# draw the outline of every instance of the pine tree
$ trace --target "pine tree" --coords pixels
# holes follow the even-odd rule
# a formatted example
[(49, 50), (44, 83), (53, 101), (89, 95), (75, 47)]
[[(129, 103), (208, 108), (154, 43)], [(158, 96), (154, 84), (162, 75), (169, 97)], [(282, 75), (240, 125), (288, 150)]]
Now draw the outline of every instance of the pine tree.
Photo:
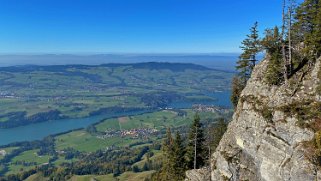
[(166, 135), (166, 137), (162, 144), (163, 158), (163, 164), (162, 169), (160, 173), (160, 180), (165, 180), (163, 181), (171, 180), (172, 177), (173, 179), (173, 167), (172, 158), (171, 160), (173, 153), (174, 141), (172, 136), (170, 128), (167, 128)]
[(239, 61), (238, 59), (236, 69), (238, 73), (237, 75), (243, 84), (245, 85), (247, 81), (250, 77), (252, 69), (251, 70), (250, 61), (250, 54), (246, 53), (248, 52), (243, 52), (239, 57)]
[(303, 52), (309, 61), (310, 60), (315, 61), (320, 55), (320, 51), (321, 47), (320, 42), (320, 25), (321, 21), (320, 8), (320, 0), (305, 0), (297, 9), (296, 17), (297, 23), (296, 21), (295, 25), (298, 30), (296, 31), (300, 32), (304, 45)]
[(316, 59), (320, 57), (321, 55), (321, 0), (319, 0), (318, 3), (317, 8), (317, 12), (315, 20), (315, 28), (313, 34), (313, 42), (315, 49), (315, 57)]
[(173, 153), (171, 159), (171, 160), (173, 163), (173, 168), (172, 168), (174, 172), (173, 174), (174, 176), (174, 180), (177, 181), (184, 180), (185, 176), (185, 161), (184, 156), (185, 152), (184, 151), (185, 149), (183, 145), (183, 140), (182, 142), (181, 136), (179, 132), (177, 132), (176, 135), (176, 137), (174, 141), (173, 149)]
[(204, 144), (205, 139), (204, 137), (202, 125), (200, 121), (200, 117), (197, 113), (194, 118), (193, 124), (191, 126), (189, 134), (188, 144), (186, 150), (185, 158), (188, 170), (189, 169), (196, 169), (200, 168), (205, 165), (206, 155), (206, 147), (205, 149)]
[(205, 145), (207, 150), (207, 159), (206, 157), (207, 163), (207, 167), (210, 169), (208, 170), (212, 170), (211, 165), (211, 157), (218, 145), (222, 137), (226, 131), (227, 129), (227, 123), (226, 123), (224, 118), (218, 118), (220, 119), (216, 119), (213, 124), (209, 123), (206, 125), (208, 125), (206, 129)]
[(213, 139), (211, 145), (212, 150), (215, 150), (217, 147), (227, 129), (227, 124), (225, 120), (223, 119), (225, 118), (222, 118), (218, 119), (212, 127), (213, 128), (211, 134), (213, 135)]
[(243, 52), (239, 57), (239, 61), (238, 59), (236, 69), (238, 73), (234, 78), (232, 84), (232, 91), (231, 100), (235, 108), (237, 105), (237, 103), (241, 93), (245, 86), (255, 66), (257, 61), (258, 61), (256, 57), (257, 55), (261, 50), (260, 39), (259, 40), (258, 29), (258, 22), (255, 22), (253, 27), (250, 28), (250, 34), (246, 36), (248, 37), (242, 41), (242, 46), (240, 47), (243, 51)]
[(282, 60), (282, 51), (283, 47), (282, 42), (282, 38), (279, 32), (278, 26), (273, 29), (267, 29), (265, 33), (265, 37), (262, 41), (262, 45), (267, 52), (270, 57), (266, 73), (265, 74), (265, 80), (268, 84), (273, 85), (278, 85), (282, 82), (284, 81), (284, 69), (282, 69), (282, 66), (284, 62)]
[(258, 61), (256, 57), (258, 53), (259, 53), (261, 49), (259, 36), (258, 33), (258, 22), (255, 22), (253, 26), (250, 29), (250, 34), (246, 36), (248, 37), (242, 41), (242, 46), (240, 47), (243, 51), (243, 52), (239, 58), (237, 69), (241, 72), (243, 73), (243, 72), (247, 74), (243, 75), (247, 78), (249, 78), (249, 76), (257, 62)]
[(153, 176), (155, 180), (170, 181), (179, 181), (184, 179), (185, 177), (185, 162), (184, 158), (185, 150), (180, 134), (177, 131), (175, 139), (173, 139), (170, 128), (167, 128), (166, 138), (163, 142), (163, 148), (162, 146), (163, 154), (163, 166), (160, 172), (157, 173)]

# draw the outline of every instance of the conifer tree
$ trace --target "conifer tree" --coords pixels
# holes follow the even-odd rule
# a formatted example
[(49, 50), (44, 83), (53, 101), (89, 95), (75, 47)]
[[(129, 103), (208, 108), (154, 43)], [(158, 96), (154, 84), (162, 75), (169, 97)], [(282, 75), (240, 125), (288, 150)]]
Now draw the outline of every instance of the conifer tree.
[(206, 147), (205, 149), (204, 144), (205, 139), (204, 137), (202, 125), (200, 121), (200, 117), (197, 113), (194, 118), (193, 124), (191, 126), (189, 134), (188, 144), (186, 150), (185, 158), (188, 170), (189, 169), (196, 169), (200, 168), (205, 165), (206, 155)]
[(278, 85), (285, 80), (283, 75), (284, 71), (282, 68), (283, 63), (282, 58), (282, 51), (283, 47), (282, 42), (282, 38), (279, 32), (278, 26), (273, 29), (267, 29), (265, 33), (265, 36), (262, 41), (262, 45), (267, 52), (270, 57), (266, 73), (265, 74), (265, 80), (268, 84), (273, 85)]
[(317, 8), (317, 12), (315, 20), (315, 28), (313, 34), (313, 39), (314, 39), (313, 43), (315, 48), (315, 55), (316, 59), (320, 57), (321, 55), (321, 0), (319, 0), (318, 3)]
[(185, 176), (185, 171), (186, 169), (184, 157), (185, 155), (185, 150), (181, 136), (179, 132), (176, 133), (175, 139), (173, 139), (170, 128), (167, 128), (166, 137), (164, 141), (163, 142), (162, 151), (163, 149), (163, 165), (161, 171), (157, 173), (153, 176), (155, 180), (168, 181), (177, 181), (184, 180)]
[(243, 52), (239, 57), (239, 61), (238, 59), (236, 69), (238, 73), (234, 78), (232, 84), (232, 91), (231, 100), (234, 106), (235, 107), (236, 107), (239, 97), (247, 82), (255, 66), (257, 61), (258, 61), (256, 57), (257, 55), (261, 50), (261, 46), (259, 37), (258, 32), (258, 22), (255, 22), (253, 26), (253, 27), (250, 28), (250, 34), (246, 36), (248, 37), (242, 41), (242, 46), (240, 47), (243, 51)]
[(320, 15), (320, 0), (305, 0), (297, 9), (296, 17), (296, 21), (295, 25), (302, 38), (302, 40), (304, 44), (303, 52), (309, 61), (310, 60), (315, 61), (320, 55), (320, 51), (321, 47), (320, 42)]
[(212, 143), (211, 144), (212, 150), (215, 150), (218, 146), (220, 141), (227, 129), (227, 124), (225, 120), (223, 119), (225, 118), (221, 118), (217, 121), (216, 122), (213, 127), (212, 133), (213, 137)]
[(184, 180), (185, 176), (185, 163), (184, 154), (185, 154), (184, 150), (185, 150), (181, 136), (179, 132), (177, 132), (175, 138), (173, 148), (173, 153), (171, 157), (171, 161), (173, 164), (173, 169), (172, 167), (174, 177), (172, 178), (176, 181)]
[(162, 144), (163, 158), (163, 164), (162, 169), (160, 173), (159, 179), (164, 181), (171, 180), (172, 177), (173, 179), (173, 169), (172, 171), (173, 166), (172, 159), (171, 160), (173, 153), (174, 141), (172, 136), (170, 128), (167, 128), (166, 133), (166, 137)]
[(257, 60), (258, 61), (256, 57), (258, 53), (259, 53), (261, 49), (259, 36), (258, 33), (258, 22), (255, 22), (253, 26), (250, 29), (250, 34), (246, 35), (248, 37), (242, 41), (242, 46), (240, 47), (243, 51), (243, 52), (239, 58), (237, 69), (241, 73), (246, 73), (244, 76), (248, 79), (251, 73), (251, 72), (256, 64)]
[(222, 137), (226, 131), (227, 129), (227, 123), (226, 123), (224, 118), (218, 118), (220, 119), (216, 119), (214, 124), (211, 124), (209, 123), (207, 128), (206, 129), (205, 145), (207, 149), (207, 165), (210, 171), (211, 170), (211, 157), (218, 145)]

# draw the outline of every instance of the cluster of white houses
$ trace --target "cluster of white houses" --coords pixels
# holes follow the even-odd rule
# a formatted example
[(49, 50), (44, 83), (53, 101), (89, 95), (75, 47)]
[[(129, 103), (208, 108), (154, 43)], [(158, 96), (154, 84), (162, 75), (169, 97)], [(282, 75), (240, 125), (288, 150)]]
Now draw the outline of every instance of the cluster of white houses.
[(0, 156), (5, 156), (7, 154), (5, 150), (0, 150)]
[(138, 138), (143, 137), (141, 138), (146, 138), (152, 134), (156, 133), (157, 131), (157, 129), (145, 128), (137, 128), (139, 129), (122, 130), (106, 130), (104, 135), (97, 136), (98, 138), (103, 139), (109, 138), (112, 137), (123, 137), (128, 136), (132, 138)]

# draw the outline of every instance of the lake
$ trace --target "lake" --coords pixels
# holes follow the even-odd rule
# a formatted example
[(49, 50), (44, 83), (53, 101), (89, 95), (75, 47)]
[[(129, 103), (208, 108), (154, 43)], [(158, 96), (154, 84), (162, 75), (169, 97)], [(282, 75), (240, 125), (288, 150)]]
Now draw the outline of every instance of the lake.
[[(75, 129), (84, 128), (90, 125), (98, 122), (102, 120), (114, 117), (136, 115), (148, 112), (149, 111), (134, 111), (136, 112), (130, 111), (132, 112), (122, 112), (124, 113), (105, 115), (88, 117), (86, 118), (57, 120), (44, 122), (23, 126), (12, 128), (4, 129), (0, 129), (0, 145), (4, 145), (15, 142), (39, 140), (47, 136), (64, 132)], [(222, 92), (207, 93), (207, 95), (216, 99), (215, 101), (205, 102), (198, 102), (207, 105), (211, 105), (227, 107), (231, 107), (230, 98), (230, 91)], [(190, 108), (197, 102), (177, 102), (170, 105), (170, 107), (175, 108)]]
[(71, 130), (82, 128), (85, 128), (90, 125), (109, 118), (118, 117), (128, 115), (136, 115), (141, 114), (148, 111), (134, 111), (136, 112), (130, 111), (132, 112), (122, 112), (124, 113), (105, 115), (97, 116), (93, 116), (85, 118), (71, 119), (66, 119), (56, 120), (27, 125), (13, 128), (4, 129), (0, 129), (0, 145), (4, 145), (15, 142), (39, 140), (47, 136), (64, 132)]
[(169, 107), (181, 109), (186, 108), (190, 108), (194, 105), (192, 104), (201, 104), (211, 106), (219, 106), (227, 108), (231, 108), (232, 106), (230, 99), (231, 94), (230, 91), (225, 91), (221, 92), (207, 92), (204, 94), (215, 99), (214, 101), (202, 101), (198, 102), (188, 101), (181, 101), (175, 102), (169, 105)]

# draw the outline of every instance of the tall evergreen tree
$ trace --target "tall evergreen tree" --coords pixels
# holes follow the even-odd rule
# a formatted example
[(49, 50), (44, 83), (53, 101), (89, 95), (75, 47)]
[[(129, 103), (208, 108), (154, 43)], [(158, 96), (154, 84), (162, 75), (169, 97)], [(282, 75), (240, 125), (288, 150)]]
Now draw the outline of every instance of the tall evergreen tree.
[(260, 41), (258, 33), (258, 22), (255, 22), (253, 26), (250, 29), (250, 34), (246, 35), (248, 37), (242, 41), (242, 46), (240, 47), (243, 51), (243, 52), (239, 58), (237, 69), (241, 73), (245, 73), (245, 74), (241, 76), (245, 76), (245, 78), (249, 78), (251, 72), (256, 64), (257, 60), (258, 61), (256, 57), (257, 55), (261, 50)]
[(164, 140), (162, 145), (163, 157), (163, 164), (162, 169), (159, 176), (159, 180), (163, 180), (166, 181), (171, 180), (172, 177), (173, 179), (173, 169), (172, 171), (173, 166), (172, 159), (174, 144), (174, 140), (172, 136), (170, 128), (167, 128), (166, 134), (166, 138)]
[(219, 118), (218, 120), (217, 118), (213, 124), (208, 124), (207, 128), (206, 129), (205, 145), (207, 149), (207, 165), (210, 170), (212, 170), (211, 167), (211, 157), (218, 145), (222, 137), (226, 131), (227, 129), (227, 123), (226, 123), (224, 118)]
[(265, 36), (262, 41), (262, 45), (267, 52), (270, 57), (266, 73), (265, 74), (265, 80), (268, 84), (273, 85), (278, 85), (285, 80), (284, 79), (283, 73), (284, 74), (283, 66), (282, 55), (283, 44), (282, 46), (282, 38), (279, 32), (278, 26), (273, 29), (267, 29), (265, 33)]
[(237, 103), (241, 93), (245, 86), (255, 66), (257, 61), (258, 61), (256, 57), (257, 55), (261, 50), (261, 46), (259, 37), (258, 32), (258, 22), (255, 22), (253, 26), (253, 27), (250, 28), (250, 34), (246, 35), (248, 37), (242, 41), (242, 46), (240, 47), (243, 51), (243, 52), (239, 57), (239, 61), (238, 59), (236, 69), (238, 73), (234, 78), (232, 84), (232, 91), (231, 100), (235, 108), (237, 105)]
[(315, 28), (313, 34), (313, 42), (315, 49), (315, 55), (316, 59), (320, 57), (321, 55), (321, 0), (319, 0), (318, 3), (317, 8), (317, 12), (315, 20)]
[(174, 142), (173, 148), (173, 152), (171, 157), (171, 161), (173, 166), (172, 171), (173, 169), (173, 175), (174, 175), (173, 179), (176, 181), (184, 180), (185, 176), (185, 160), (184, 158), (185, 150), (181, 136), (179, 132), (177, 132), (176, 135)]
[(197, 113), (194, 118), (193, 124), (191, 126), (188, 139), (188, 144), (186, 150), (185, 158), (188, 170), (189, 169), (195, 169), (200, 168), (205, 165), (206, 157), (206, 147), (205, 149), (204, 144), (205, 139), (204, 137), (202, 125), (200, 121), (200, 117)]
[(316, 60), (321, 53), (321, 45), (320, 38), (321, 34), (320, 25), (321, 21), (320, 8), (320, 0), (305, 0), (297, 9), (295, 26), (298, 30), (296, 31), (300, 32), (304, 45), (303, 52), (307, 58), (308, 60), (312, 60), (312, 61)]
[(212, 127), (212, 132), (211, 134), (213, 135), (213, 139), (211, 143), (211, 147), (213, 151), (214, 150), (218, 147), (219, 143), (221, 140), (223, 136), (227, 129), (227, 124), (224, 118), (221, 118), (217, 121), (216, 121)]
[(170, 128), (167, 128), (166, 137), (164, 141), (163, 142), (163, 148), (162, 146), (163, 154), (163, 164), (162, 168), (160, 172), (158, 172), (153, 176), (154, 180), (167, 181), (177, 181), (184, 180), (185, 176), (185, 170), (186, 170), (184, 157), (185, 151), (185, 150), (181, 136), (178, 131), (176, 134), (175, 139), (173, 139)]

